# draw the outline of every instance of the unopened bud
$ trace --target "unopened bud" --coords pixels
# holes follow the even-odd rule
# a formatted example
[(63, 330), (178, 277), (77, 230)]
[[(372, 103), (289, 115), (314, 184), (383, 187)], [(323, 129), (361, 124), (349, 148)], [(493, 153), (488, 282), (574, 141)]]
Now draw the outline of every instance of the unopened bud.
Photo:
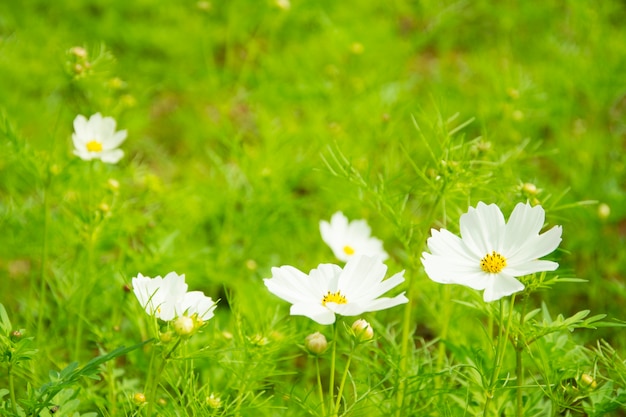
[(318, 355), (323, 354), (326, 350), (328, 346), (328, 343), (324, 335), (319, 332), (314, 333), (309, 335), (305, 338), (305, 346), (308, 351), (313, 354)]
[(359, 319), (354, 322), (352, 326), (352, 330), (354, 334), (358, 341), (362, 342), (367, 341), (372, 339), (374, 335), (373, 329), (367, 321), (363, 319)]
[(611, 211), (610, 207), (606, 204), (602, 203), (598, 205), (598, 217), (603, 220), (606, 220), (610, 215)]
[(117, 191), (118, 190), (120, 186), (119, 181), (115, 180), (117, 179), (110, 178), (107, 182), (108, 187), (113, 191)]
[(82, 47), (77, 46), (75, 47), (70, 48), (69, 52), (77, 57), (81, 58), (85, 58), (87, 57), (87, 53), (86, 49)]
[(140, 405), (145, 403), (146, 402), (146, 398), (144, 394), (142, 393), (135, 393), (133, 397), (133, 401), (137, 404)]
[(211, 393), (205, 400), (208, 406), (213, 409), (217, 409), (221, 407), (222, 403), (221, 402), (221, 398), (216, 396), (214, 393)]
[(535, 184), (531, 183), (524, 183), (521, 188), (524, 193), (528, 195), (532, 195), (533, 196), (537, 194), (539, 190), (537, 188)]
[(579, 385), (583, 386), (583, 387), (591, 389), (595, 389), (597, 387), (597, 383), (591, 375), (585, 373), (581, 375)]
[(21, 331), (17, 330), (16, 330), (11, 333), (11, 340), (16, 341), (22, 338), (23, 337), (23, 333)]
[(186, 316), (180, 316), (173, 322), (174, 329), (178, 335), (183, 336), (188, 336), (192, 334), (194, 330), (195, 326), (194, 320), (190, 317)]
[(163, 343), (168, 343), (173, 339), (173, 335), (171, 331), (166, 331), (168, 332), (160, 333), (159, 336), (159, 340)]

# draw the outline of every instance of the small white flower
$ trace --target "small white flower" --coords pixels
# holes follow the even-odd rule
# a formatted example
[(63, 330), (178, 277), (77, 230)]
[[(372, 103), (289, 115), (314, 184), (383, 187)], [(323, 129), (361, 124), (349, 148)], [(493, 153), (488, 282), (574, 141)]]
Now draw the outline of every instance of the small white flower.
[(388, 254), (384, 251), (382, 241), (370, 236), (372, 231), (365, 220), (356, 220), (349, 222), (342, 212), (336, 212), (331, 218), (330, 223), (326, 221), (320, 221), (320, 230), (323, 241), (330, 247), (337, 258), (342, 261), (346, 262), (352, 257), (356, 255), (365, 255), (379, 258), (383, 261), (388, 258)]
[(118, 148), (127, 136), (127, 131), (123, 130), (116, 132), (116, 121), (111, 117), (102, 117), (100, 113), (96, 113), (88, 119), (84, 115), (79, 115), (73, 120), (74, 130), (72, 138), (75, 147), (74, 154), (85, 160), (99, 159), (106, 163), (113, 164), (117, 163), (123, 156), (124, 152)]
[(422, 253), (422, 262), (430, 279), (438, 283), (463, 285), (478, 290), (484, 290), (483, 301), (490, 302), (523, 290), (525, 286), (515, 278), (543, 271), (553, 271), (558, 267), (558, 263), (539, 259), (555, 250), (561, 242), (562, 226), (556, 226), (542, 234), (538, 234), (544, 225), (545, 212), (541, 206), (532, 207), (528, 204), (518, 203), (514, 209), (507, 224), (500, 209), (494, 204), (487, 205), (479, 201), (476, 208), (470, 207), (468, 212), (462, 215), (460, 219), (461, 238), (444, 229), (438, 231), (433, 229), (427, 244), (431, 253), (426, 252)]
[(141, 305), (149, 315), (153, 315), (164, 321), (170, 321), (177, 317), (184, 315), (190, 317), (195, 315), (197, 319), (205, 321), (213, 317), (213, 311), (216, 306), (211, 298), (205, 296), (202, 292), (198, 291), (187, 292), (187, 286), (184, 275), (179, 275), (174, 272), (171, 272), (163, 278), (158, 276), (154, 278), (146, 277), (141, 274), (132, 279), (133, 291)]
[(290, 311), (291, 315), (301, 315), (306, 316), (321, 324), (332, 324), (335, 320), (335, 314), (347, 316), (355, 316), (367, 312), (376, 311), (390, 308), (408, 301), (403, 293), (392, 298), (386, 297), (378, 298), (404, 281), (403, 271), (394, 275), (387, 280), (383, 280), (387, 269), (386, 265), (378, 258), (363, 256), (357, 256), (349, 260), (343, 269), (337, 265), (329, 264), (321, 264), (308, 275), (291, 266), (283, 266), (279, 268), (272, 268), (272, 277), (264, 280), (269, 291), (292, 304)]

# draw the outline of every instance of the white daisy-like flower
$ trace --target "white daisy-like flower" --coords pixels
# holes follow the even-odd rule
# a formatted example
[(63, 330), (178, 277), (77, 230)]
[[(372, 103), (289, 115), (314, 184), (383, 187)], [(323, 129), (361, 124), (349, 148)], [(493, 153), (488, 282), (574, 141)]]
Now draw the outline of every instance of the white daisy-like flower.
[(74, 132), (72, 138), (75, 149), (74, 154), (85, 160), (99, 159), (106, 163), (113, 164), (117, 163), (123, 156), (125, 152), (117, 147), (127, 138), (127, 130), (116, 131), (116, 121), (111, 117), (102, 117), (100, 113), (96, 113), (88, 119), (82, 115), (77, 115), (73, 122), (74, 128)]
[(382, 241), (371, 236), (371, 229), (365, 220), (356, 220), (349, 222), (345, 215), (341, 212), (336, 212), (331, 218), (330, 223), (324, 220), (320, 221), (320, 230), (323, 241), (330, 247), (337, 258), (342, 261), (346, 262), (355, 255), (365, 255), (379, 258), (383, 261), (387, 259), (388, 255), (383, 248)]
[(292, 304), (290, 311), (290, 315), (303, 315), (323, 325), (335, 323), (335, 314), (346, 316), (355, 316), (363, 313), (387, 309), (409, 301), (403, 293), (392, 298), (386, 297), (378, 298), (404, 281), (404, 270), (383, 281), (388, 267), (378, 258), (365, 256), (357, 256), (350, 259), (343, 269), (338, 265), (330, 264), (322, 264), (311, 271), (308, 275), (291, 266), (285, 266), (272, 268), (272, 277), (263, 280), (269, 291)]
[(438, 283), (451, 284), (460, 284), (478, 290), (484, 290), (483, 298), (485, 302), (490, 302), (523, 290), (524, 286), (516, 277), (557, 269), (559, 263), (538, 259), (555, 251), (560, 242), (562, 230), (561, 226), (556, 226), (539, 235), (544, 223), (545, 211), (541, 206), (532, 207), (528, 204), (518, 203), (514, 209), (507, 224), (500, 209), (494, 204), (487, 205), (479, 201), (476, 208), (470, 207), (468, 212), (462, 215), (460, 219), (461, 238), (444, 229), (432, 231), (432, 235), (427, 242), (430, 253), (426, 252), (422, 253), (422, 262), (429, 278)]
[(163, 278), (159, 276), (154, 278), (146, 277), (141, 274), (132, 279), (133, 291), (141, 305), (149, 315), (152, 315), (164, 321), (170, 321), (177, 317), (184, 315), (191, 317), (195, 315), (199, 319), (205, 321), (213, 317), (213, 311), (216, 305), (210, 297), (206, 297), (202, 292), (198, 291), (187, 292), (188, 285), (185, 282), (185, 276), (171, 272)]

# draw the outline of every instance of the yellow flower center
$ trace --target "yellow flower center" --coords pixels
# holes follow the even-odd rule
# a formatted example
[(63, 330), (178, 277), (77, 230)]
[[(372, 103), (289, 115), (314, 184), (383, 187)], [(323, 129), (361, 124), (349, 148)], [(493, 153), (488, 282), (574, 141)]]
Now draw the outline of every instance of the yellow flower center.
[(347, 303), (347, 299), (338, 291), (332, 294), (329, 290), (328, 293), (323, 297), (322, 301), (322, 305), (325, 306), (327, 302), (332, 302), (338, 304), (345, 304)]
[(95, 140), (92, 140), (86, 144), (86, 147), (89, 152), (101, 152), (103, 148), (101, 143)]
[(346, 255), (353, 255), (355, 252), (354, 248), (348, 245), (347, 245), (343, 247), (343, 250)]
[(491, 253), (486, 255), (480, 262), (480, 266), (483, 271), (489, 273), (498, 273), (502, 271), (507, 265), (506, 258), (500, 254), (494, 251)]

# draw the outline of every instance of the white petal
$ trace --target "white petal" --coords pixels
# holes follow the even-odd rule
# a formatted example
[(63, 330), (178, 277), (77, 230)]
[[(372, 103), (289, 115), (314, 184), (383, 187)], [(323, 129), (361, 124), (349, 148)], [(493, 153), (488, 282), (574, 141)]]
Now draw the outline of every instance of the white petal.
[(104, 151), (99, 154), (101, 159), (104, 163), (115, 164), (123, 157), (124, 153), (121, 149), (113, 149), (115, 150)]
[(73, 150), (73, 154), (77, 156), (84, 160), (88, 161), (93, 159), (97, 155), (93, 153), (91, 153), (81, 148)]
[(465, 245), (477, 256), (481, 259), (486, 254), (495, 251), (500, 252), (504, 240), (505, 228), (504, 216), (496, 204), (487, 205), (481, 202), (479, 202), (476, 208), (470, 207), (467, 213), (463, 214), (460, 219), (460, 229), (462, 238)]
[(102, 142), (104, 143), (108, 141), (108, 138), (111, 138), (114, 134), (116, 126), (116, 121), (111, 117), (103, 117), (100, 122), (99, 132), (101, 135)]
[(118, 148), (121, 143), (123, 143), (127, 136), (127, 130), (122, 130), (114, 133), (106, 139), (103, 143), (103, 150), (112, 150)]
[(290, 314), (293, 315), (300, 315), (308, 317), (320, 324), (325, 325), (331, 324), (335, 322), (335, 315), (332, 311), (325, 307), (320, 304), (308, 303), (302, 303), (298, 304), (291, 305)]
[(483, 296), (484, 302), (490, 302), (523, 290), (524, 289), (524, 285), (512, 276), (501, 273), (499, 274), (493, 274), (489, 284), (485, 289)]
[(524, 242), (527, 237), (538, 235), (543, 225), (545, 217), (545, 212), (541, 206), (530, 207), (530, 204), (518, 203), (514, 209), (506, 226), (506, 232), (505, 243), (502, 251), (506, 253), (515, 253)]
[(425, 252), (422, 255), (422, 263), (429, 278), (435, 282), (449, 284), (461, 284), (476, 289), (483, 289), (486, 284), (487, 276), (480, 268), (479, 263), (470, 265), (465, 261), (457, 259), (452, 259), (442, 256), (435, 256)]
[(264, 279), (264, 282), (269, 291), (275, 295), (293, 304), (305, 302), (312, 302), (316, 296), (306, 291), (307, 285), (306, 280), (308, 276), (294, 267), (288, 266), (283, 266), (279, 268), (272, 268), (272, 277), (268, 279)]
[(83, 138), (85, 135), (87, 129), (88, 123), (88, 121), (85, 116), (81, 115), (77, 115), (73, 122), (74, 130), (79, 138)]
[(537, 259), (551, 253), (557, 248), (561, 241), (562, 230), (561, 226), (556, 226), (541, 235), (536, 235), (526, 239), (526, 241), (520, 246), (518, 251), (514, 255), (504, 254), (507, 256), (507, 263), (516, 264), (531, 260)]
[(363, 292), (379, 284), (384, 277), (388, 267), (379, 259), (372, 257), (364, 256), (360, 255), (352, 258), (348, 261), (339, 278), (339, 288), (346, 297), (357, 297), (361, 296)]
[(559, 265), (558, 263), (552, 261), (542, 260), (532, 260), (518, 265), (512, 266), (508, 266), (502, 271), (513, 276), (517, 277), (531, 274), (539, 272), (549, 271), (553, 271), (557, 269)]
[(346, 316), (354, 316), (362, 314), (366, 312), (372, 312), (390, 308), (408, 302), (404, 292), (392, 298), (384, 297), (369, 301), (365, 303), (351, 303), (343, 304), (327, 303), (327, 307), (339, 314)]

